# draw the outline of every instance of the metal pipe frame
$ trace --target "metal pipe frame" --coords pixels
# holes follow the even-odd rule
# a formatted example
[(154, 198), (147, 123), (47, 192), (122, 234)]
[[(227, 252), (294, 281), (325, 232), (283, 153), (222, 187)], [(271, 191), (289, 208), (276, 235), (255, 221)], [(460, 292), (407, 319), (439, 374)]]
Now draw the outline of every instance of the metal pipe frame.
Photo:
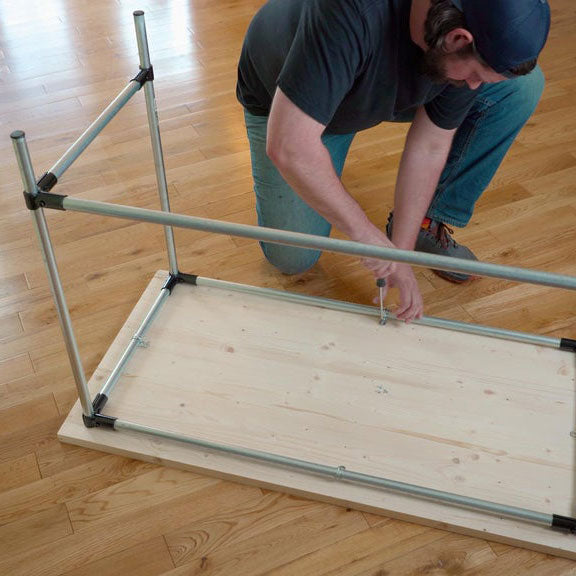
[(469, 497), (416, 485), (392, 480), (385, 478), (347, 470), (344, 466), (334, 467), (266, 452), (228, 445), (224, 445), (118, 419), (114, 423), (114, 430), (129, 430), (170, 440), (174, 440), (204, 449), (273, 464), (352, 483), (360, 484), (440, 502), (452, 505), (548, 526), (553, 526), (553, 515), (513, 506), (509, 506), (485, 500)]
[[(171, 226), (201, 230), (306, 248), (408, 263), (413, 265), (576, 290), (576, 278), (543, 272), (456, 259), (265, 228), (217, 221), (170, 213), (154, 93), (151, 83), (147, 80), (146, 100), (158, 183), (163, 212), (92, 201), (63, 197), (62, 207), (67, 210), (164, 224), (172, 274), (177, 274), (176, 254)], [(445, 503), (549, 526), (559, 526), (572, 530), (576, 529), (576, 520), (505, 505), (346, 470), (344, 466), (333, 467), (270, 453), (214, 443), (109, 417), (102, 418), (116, 430), (129, 430), (190, 444), (205, 449), (266, 462), (350, 482), (363, 484)], [(84, 416), (92, 419), (103, 416), (94, 412), (55, 259), (42, 207), (32, 212), (75, 381)], [(101, 114), (49, 171), (57, 178), (61, 176), (142, 85), (134, 79)], [(341, 310), (377, 315), (375, 308), (202, 278), (196, 283), (248, 292)], [(171, 290), (164, 286), (100, 393), (105, 396), (111, 392), (142, 337), (156, 316)], [(432, 318), (422, 318), (420, 324), (507, 338), (558, 347), (558, 340)], [(17, 130), (11, 135), (26, 193), (33, 197), (39, 194), (24, 133)], [(141, 67), (147, 69), (150, 65), (143, 12), (137, 11), (134, 15)]]
[[(379, 316), (379, 312), (375, 307), (326, 298), (312, 296), (291, 292), (196, 276), (194, 281), (197, 286), (228, 290), (311, 306), (315, 306), (333, 310), (370, 316)], [(448, 330), (542, 346), (557, 349), (561, 348), (561, 339), (480, 325), (433, 317), (425, 316), (418, 320), (413, 320), (414, 324)], [(99, 394), (107, 401), (121, 376), (123, 371), (136, 349), (142, 342), (143, 337), (157, 315), (170, 292), (168, 288), (164, 287), (146, 315), (140, 326), (134, 334), (120, 359), (105, 383)], [(389, 313), (388, 318), (393, 321), (400, 322), (393, 313)]]
[[(63, 290), (43, 209), (32, 210), (34, 224), (41, 248), (73, 373), (84, 415), (89, 418), (94, 417), (94, 406), (91, 400), (68, 308)], [(139, 80), (133, 79), (100, 114), (50, 169), (49, 173), (58, 180), (138, 91), (143, 86)], [(148, 79), (145, 83), (145, 98), (159, 193), (162, 210), (170, 211), (156, 103), (152, 80)], [(16, 131), (11, 136), (25, 190), (33, 198), (38, 195), (38, 188), (24, 132)], [(101, 395), (111, 391), (126, 363), (132, 355), (137, 343), (164, 300), (168, 290), (162, 290), (162, 296), (157, 301), (132, 341), (133, 346), (129, 346), (107, 381)], [(143, 11), (137, 11), (133, 13), (140, 61), (140, 68), (144, 70), (151, 68)], [(175, 245), (171, 227), (165, 226), (165, 233), (170, 270), (173, 275), (178, 272)]]
[(141, 87), (140, 83), (136, 80), (132, 80), (105, 109), (74, 143), (70, 147), (58, 161), (50, 168), (49, 172), (59, 179), (62, 175), (73, 163), (127, 103)]
[[(43, 209), (31, 210), (34, 225), (41, 249), (58, 315), (78, 394), (84, 415), (91, 418), (94, 414), (93, 408), (82, 363), (72, 325), (68, 307), (62, 286), (52, 245)], [(23, 131), (15, 131), (11, 135), (15, 152), (18, 162), (20, 173), (25, 187), (25, 191), (32, 196), (36, 196), (38, 192), (29, 152)]]
[[(337, 300), (311, 296), (291, 292), (236, 283), (197, 276), (196, 285), (224, 289), (307, 305), (322, 307), (328, 309), (365, 315), (379, 317), (380, 313), (378, 309), (374, 307)], [(412, 321), (413, 324), (455, 331), (543, 346), (558, 349), (561, 344), (561, 339), (531, 334), (515, 331), (433, 317), (424, 316), (420, 319)], [(402, 322), (393, 313), (389, 313), (388, 320)]]
[(467, 273), (472, 275), (492, 277), (533, 284), (576, 290), (576, 277), (520, 268), (454, 258), (405, 250), (395, 249), (343, 240), (256, 226), (221, 221), (122, 205), (75, 198), (65, 196), (61, 206), (66, 210), (81, 212), (154, 223), (241, 237), (246, 237), (261, 241), (385, 260), (408, 263), (415, 266)]
[[(164, 161), (153, 81), (149, 79), (144, 85), (144, 90), (151, 141), (155, 166), (157, 183), (162, 210), (170, 213), (170, 207)], [(133, 12), (141, 69), (145, 70), (151, 68), (151, 66), (145, 22), (143, 10)], [(176, 275), (178, 271), (175, 243), (172, 227), (164, 225), (164, 231), (169, 263), (170, 274)]]
[(130, 341), (127, 347), (105, 383), (100, 393), (101, 396), (109, 397), (118, 380), (137, 347), (141, 345), (143, 337), (157, 315), (170, 293), (169, 289), (163, 288), (139, 327)]
[[(199, 286), (228, 290), (311, 306), (315, 306), (333, 310), (371, 316), (379, 316), (379, 311), (374, 307), (336, 300), (305, 295), (296, 293), (196, 276), (195, 284)], [(561, 348), (561, 339), (537, 335), (433, 317), (423, 317), (418, 320), (413, 320), (414, 324), (436, 328), (514, 341), (557, 349)], [(137, 348), (142, 345), (144, 335), (156, 317), (170, 292), (169, 288), (163, 287), (160, 293), (131, 339), (120, 359), (109, 376), (97, 397), (106, 403), (128, 363)], [(390, 312), (388, 318), (393, 321), (404, 322)]]
[[(572, 531), (576, 520), (533, 510), (466, 496), (349, 470), (344, 466), (331, 466), (258, 450), (213, 442), (116, 418), (112, 418), (112, 428), (117, 431), (126, 430), (179, 442), (214, 452), (253, 460), (347, 482), (390, 491), (454, 506), (550, 527), (559, 526)], [(233, 290), (240, 292), (343, 311), (378, 316), (378, 311), (373, 307), (241, 284), (196, 276), (195, 283), (199, 286)], [(508, 339), (559, 348), (559, 340), (509, 331), (433, 318), (423, 318), (418, 324)], [(101, 392), (105, 396), (109, 396), (113, 387), (141, 338), (156, 316), (170, 291), (164, 286)]]

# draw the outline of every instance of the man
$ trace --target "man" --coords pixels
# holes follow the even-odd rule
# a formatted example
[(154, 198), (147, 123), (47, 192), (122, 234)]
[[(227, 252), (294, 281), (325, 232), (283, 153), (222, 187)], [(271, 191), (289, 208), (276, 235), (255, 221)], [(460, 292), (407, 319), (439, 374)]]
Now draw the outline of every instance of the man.
[[(269, 0), (257, 13), (246, 34), (238, 69), (237, 97), (244, 106), (260, 225), (328, 236), (333, 225), (358, 242), (474, 259), (474, 253), (454, 241), (448, 226), (465, 226), (471, 217), (475, 203), (492, 178), (509, 147), (537, 105), (545, 82), (536, 60), (545, 43), (550, 25), (549, 7), (545, 0)], [(412, 121), (397, 175), (394, 206), (385, 232), (377, 228), (343, 186), (340, 178), (348, 150), (355, 133), (384, 121)], [(398, 287), (401, 299), (396, 315), (407, 322), (423, 314), (422, 297), (410, 265), (368, 259), (363, 262), (377, 278), (388, 278), (388, 285)], [(319, 252), (270, 244), (261, 245), (267, 259), (287, 275), (305, 271), (317, 261)], [(437, 272), (453, 282), (463, 282), (469, 278), (461, 273)]]

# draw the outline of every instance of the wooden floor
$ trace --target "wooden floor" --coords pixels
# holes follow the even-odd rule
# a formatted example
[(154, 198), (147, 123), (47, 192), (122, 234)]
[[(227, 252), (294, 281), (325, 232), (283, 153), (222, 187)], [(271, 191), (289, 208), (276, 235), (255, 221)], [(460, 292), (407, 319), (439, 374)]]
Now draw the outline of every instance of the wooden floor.
[[(31, 221), (20, 194), (22, 189), (8, 134), (14, 129), (25, 129), (38, 175), (47, 170), (137, 71), (138, 62), (132, 22), (132, 10), (145, 9), (173, 211), (245, 223), (255, 223), (248, 154), (240, 106), (234, 101), (235, 67), (243, 32), (260, 2), (255, 0), (99, 0), (0, 0), (0, 575), (154, 575), (231, 574), (457, 575), (576, 575), (576, 563), (520, 549), (136, 461), (58, 443), (56, 433), (77, 396)], [(572, 0), (551, 0), (554, 27), (541, 62), (549, 83), (538, 109), (516, 142), (466, 230), (458, 231), (457, 239), (471, 246), (482, 260), (576, 275), (576, 47), (573, 35), (576, 18)], [(91, 375), (156, 270), (167, 267), (161, 228), (86, 215), (49, 212), (47, 216), (86, 372)], [(356, 260), (326, 253), (313, 271), (301, 277), (283, 277), (265, 263), (254, 241), (177, 230), (179, 265), (184, 272), (370, 304), (375, 294), (371, 277)], [(485, 279), (464, 286), (451, 286), (424, 269), (417, 274), (429, 314), (552, 336), (576, 338), (576, 293)], [(66, 174), (55, 191), (82, 197), (154, 208), (158, 206), (143, 97), (140, 93)], [(354, 143), (344, 175), (345, 184), (376, 222), (383, 226), (392, 203), (394, 181), (405, 134), (404, 126), (382, 126), (360, 135)]]

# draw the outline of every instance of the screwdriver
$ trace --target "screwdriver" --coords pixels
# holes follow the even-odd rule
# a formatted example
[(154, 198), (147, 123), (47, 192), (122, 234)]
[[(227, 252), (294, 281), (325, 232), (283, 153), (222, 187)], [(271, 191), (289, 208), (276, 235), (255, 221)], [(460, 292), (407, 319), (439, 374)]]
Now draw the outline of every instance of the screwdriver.
[(380, 325), (385, 325), (387, 321), (388, 315), (388, 310), (384, 306), (384, 295), (383, 290), (386, 285), (386, 278), (377, 278), (376, 284), (379, 289), (380, 314), (380, 322), (379, 320)]

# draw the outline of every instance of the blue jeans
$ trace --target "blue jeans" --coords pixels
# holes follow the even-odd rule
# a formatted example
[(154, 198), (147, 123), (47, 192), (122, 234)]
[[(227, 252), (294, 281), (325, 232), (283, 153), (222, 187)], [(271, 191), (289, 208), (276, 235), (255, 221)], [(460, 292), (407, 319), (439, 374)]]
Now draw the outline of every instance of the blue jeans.
[[(486, 84), (481, 88), (469, 113), (457, 131), (448, 159), (427, 214), (430, 218), (458, 227), (465, 227), (472, 216), (475, 204), (491, 180), (516, 136), (532, 114), (540, 98), (544, 85), (542, 70), (538, 67), (528, 75), (494, 84)], [(259, 225), (269, 227), (318, 235), (329, 236), (332, 226), (321, 216), (303, 202), (284, 180), (266, 154), (267, 117), (255, 116), (246, 111), (245, 118), (250, 148), (254, 186)], [(318, 251), (261, 243), (264, 255), (273, 265), (286, 274), (301, 273), (313, 266), (321, 255)], [(324, 134), (322, 140), (331, 156), (335, 171), (341, 176), (347, 154), (355, 134)]]

